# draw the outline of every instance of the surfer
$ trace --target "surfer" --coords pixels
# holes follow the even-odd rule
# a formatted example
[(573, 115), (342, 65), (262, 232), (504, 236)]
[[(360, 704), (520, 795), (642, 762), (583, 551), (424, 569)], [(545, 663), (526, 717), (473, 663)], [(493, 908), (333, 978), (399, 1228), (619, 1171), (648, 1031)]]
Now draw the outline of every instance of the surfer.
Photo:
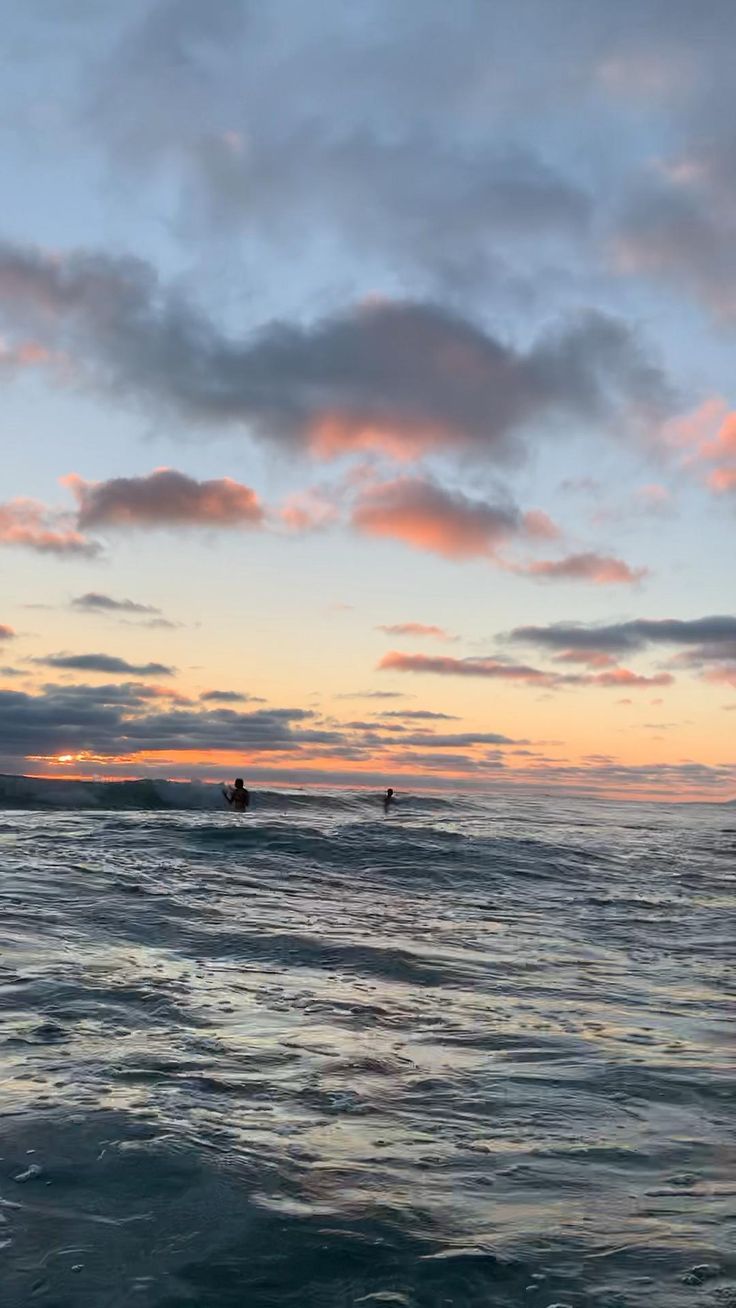
[(390, 808), (394, 801), (394, 789), (389, 786), (383, 799), (384, 812), (388, 813)]
[(242, 778), (236, 778), (232, 788), (223, 789), (223, 795), (228, 803), (235, 811), (244, 813), (249, 806), (250, 798), (249, 792), (245, 786)]

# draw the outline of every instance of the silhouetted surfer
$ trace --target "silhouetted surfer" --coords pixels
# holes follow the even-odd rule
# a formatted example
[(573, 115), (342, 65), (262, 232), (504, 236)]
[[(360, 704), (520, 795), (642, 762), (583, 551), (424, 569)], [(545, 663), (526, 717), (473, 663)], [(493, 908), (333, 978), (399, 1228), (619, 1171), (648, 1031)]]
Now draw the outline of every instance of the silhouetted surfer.
[(244, 786), (243, 778), (236, 778), (233, 788), (223, 789), (223, 794), (228, 803), (235, 811), (244, 813), (249, 806), (250, 798), (249, 791)]
[(394, 789), (389, 787), (383, 799), (384, 812), (388, 813), (394, 801)]

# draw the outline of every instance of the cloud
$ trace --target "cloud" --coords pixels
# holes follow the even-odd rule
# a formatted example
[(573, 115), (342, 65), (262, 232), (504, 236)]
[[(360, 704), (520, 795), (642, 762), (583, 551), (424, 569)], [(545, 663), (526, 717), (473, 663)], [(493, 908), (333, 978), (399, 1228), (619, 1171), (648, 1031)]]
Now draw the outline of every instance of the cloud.
[(454, 561), (478, 557), (493, 557), (498, 547), (515, 536), (523, 535), (527, 529), (521, 512), (513, 504), (493, 504), (469, 497), (458, 491), (448, 491), (428, 478), (402, 477), (387, 482), (371, 484), (359, 493), (352, 510), (352, 525), (363, 534), (400, 540), (416, 549), (432, 552)]
[(556, 650), (591, 650), (616, 654), (638, 652), (652, 645), (727, 646), (736, 639), (736, 616), (716, 615), (692, 620), (672, 619), (640, 619), (604, 625), (561, 622), (544, 627), (526, 626), (515, 628), (510, 634), (510, 640), (537, 645), (541, 648)]
[(625, 688), (643, 688), (655, 686), (667, 686), (673, 684), (674, 680), (673, 675), (666, 673), (660, 673), (649, 676), (641, 675), (624, 668), (616, 668), (609, 671), (604, 671), (583, 679), (581, 684), (596, 685), (604, 687)]
[(392, 718), (398, 718), (410, 720), (429, 720), (458, 721), (458, 716), (445, 713), (426, 710), (391, 710), (382, 714), (381, 717)]
[(716, 494), (728, 494), (736, 489), (736, 415), (720, 395), (711, 395), (693, 410), (668, 420), (660, 429), (660, 440), (664, 447), (682, 455), (682, 466), (691, 473), (705, 478), (706, 485)]
[(384, 655), (377, 666), (379, 670), (418, 673), (427, 673), (436, 675), (489, 678), (527, 683), (551, 684), (550, 674), (532, 667), (514, 664), (491, 658), (468, 658), (436, 657), (408, 654), (398, 651), (391, 651)]
[(432, 657), (421, 655), (411, 655), (397, 651), (392, 651), (383, 657), (377, 666), (381, 670), (463, 677), (476, 677), (503, 680), (525, 684), (534, 684), (552, 688), (579, 687), (614, 687), (641, 688), (670, 685), (675, 680), (670, 673), (642, 676), (622, 667), (593, 674), (563, 674), (491, 658), (468, 658)]
[(554, 662), (582, 664), (592, 667), (602, 668), (613, 665), (615, 661), (612, 655), (595, 650), (581, 649), (565, 650), (554, 656)]
[(42, 504), (30, 499), (16, 499), (0, 505), (0, 545), (24, 547), (43, 554), (51, 554), (61, 557), (93, 557), (101, 551), (101, 545), (83, 535), (71, 519), (71, 515), (52, 511)]
[(0, 690), (0, 751), (4, 759), (83, 752), (90, 752), (102, 759), (122, 756), (129, 759), (148, 751), (242, 751), (248, 754), (277, 751), (298, 751), (300, 747), (339, 746), (341, 739), (338, 733), (313, 730), (308, 724), (309, 712), (299, 709), (256, 710), (247, 714), (223, 708), (202, 710), (176, 707), (161, 710), (157, 703), (161, 693), (132, 683), (102, 686), (48, 686), (37, 694)]
[(335, 695), (335, 699), (372, 699), (383, 700), (403, 698), (413, 698), (401, 692), (390, 691), (369, 690), (367, 691), (343, 692)]
[(0, 623), (0, 641), (6, 641), (14, 638), (16, 634), (14, 629), (10, 626), (6, 624)]
[(648, 569), (644, 567), (633, 569), (623, 561), (615, 557), (589, 552), (570, 555), (559, 560), (538, 560), (522, 565), (514, 565), (514, 570), (529, 576), (546, 580), (561, 580), (588, 581), (598, 585), (636, 584), (648, 574)]
[(155, 527), (200, 526), (217, 528), (259, 526), (263, 520), (263, 510), (254, 491), (228, 478), (200, 482), (174, 469), (161, 468), (145, 476), (115, 479), (93, 483), (71, 474), (63, 479), (78, 500), (78, 525), (83, 529), (102, 526), (125, 527)]
[(449, 633), (442, 627), (414, 622), (407, 622), (394, 624), (379, 624), (375, 629), (390, 635), (423, 638), (430, 638), (448, 642), (456, 641), (458, 637)]
[(519, 741), (502, 734), (486, 732), (463, 732), (444, 734), (428, 732), (423, 732), (412, 735), (403, 734), (399, 743), (401, 747), (436, 748), (450, 749), (463, 748), (478, 745), (509, 745), (528, 744), (528, 741)]
[[(583, 187), (533, 148), (494, 140), (473, 128), (472, 103), (485, 103), (490, 95), (488, 66), (475, 48), (497, 49), (503, 25), (491, 11), (449, 13), (433, 2), (408, 15), (380, 4), (365, 12), (357, 24), (340, 4), (327, 3), (306, 24), (298, 6), (288, 3), (279, 20), (269, 9), (233, 1), (204, 24), (198, 5), (182, 0), (154, 7), (124, 26), (111, 49), (103, 46), (92, 72), (85, 66), (82, 120), (87, 138), (99, 146), (117, 178), (125, 168), (139, 181), (166, 175), (172, 184), (180, 232), (191, 235), (244, 233), (259, 246), (275, 243), (308, 250), (315, 232), (325, 231), (338, 255), (358, 247), (364, 259), (386, 261), (424, 279), (484, 280), (497, 263), (499, 242), (521, 243), (528, 259), (548, 240), (581, 240), (587, 229), (591, 202)], [(509, 81), (502, 74), (492, 79), (494, 99)]]
[(71, 655), (57, 654), (33, 659), (34, 663), (59, 669), (106, 673), (124, 673), (136, 675), (172, 676), (175, 670), (166, 665), (155, 662), (140, 664), (133, 664), (120, 657), (97, 653)]
[[(307, 325), (275, 323), (241, 340), (229, 337), (178, 293), (161, 284), (151, 266), (140, 260), (82, 253), (53, 256), (7, 244), (0, 248), (0, 313), (15, 330), (31, 325), (78, 362), (81, 383), (168, 410), (190, 424), (240, 424), (269, 441), (306, 446), (327, 458), (355, 449), (385, 449), (407, 456), (433, 447), (466, 447), (492, 461), (518, 461), (527, 429), (554, 421), (615, 426), (669, 412), (672, 398), (662, 372), (645, 357), (633, 332), (621, 322), (593, 312), (543, 336), (525, 350), (516, 349), (449, 309), (432, 303), (401, 301), (371, 302)], [(236, 513), (230, 496), (213, 510), (232, 524)], [(136, 512), (147, 514), (148, 501), (135, 499)], [(89, 521), (97, 521), (92, 500)]]
[[(338, 521), (339, 511), (335, 503), (326, 494), (314, 489), (308, 489), (293, 494), (283, 503), (279, 511), (280, 520), (291, 531), (302, 533), (324, 530)], [(353, 607), (340, 605), (344, 608)]]
[(226, 690), (218, 690), (217, 689), (204, 692), (199, 697), (202, 702), (209, 703), (259, 702), (264, 703), (264, 699), (244, 693)]
[(568, 580), (592, 582), (599, 585), (634, 584), (648, 574), (645, 568), (633, 569), (616, 557), (591, 553), (574, 554), (559, 560), (539, 560), (526, 563), (509, 562), (498, 553), (506, 543), (558, 538), (560, 531), (546, 514), (538, 510), (523, 513), (512, 503), (491, 503), (446, 489), (428, 478), (408, 477), (370, 484), (359, 493), (353, 505), (351, 520), (354, 528), (364, 534), (400, 540), (416, 549), (433, 553), (454, 561), (476, 558), (488, 558), (510, 571), (542, 580)]
[(80, 610), (96, 612), (120, 612), (140, 614), (160, 614), (161, 610), (153, 606), (139, 603), (128, 599), (119, 600), (101, 592), (87, 592), (82, 595), (75, 597), (71, 600), (71, 607)]

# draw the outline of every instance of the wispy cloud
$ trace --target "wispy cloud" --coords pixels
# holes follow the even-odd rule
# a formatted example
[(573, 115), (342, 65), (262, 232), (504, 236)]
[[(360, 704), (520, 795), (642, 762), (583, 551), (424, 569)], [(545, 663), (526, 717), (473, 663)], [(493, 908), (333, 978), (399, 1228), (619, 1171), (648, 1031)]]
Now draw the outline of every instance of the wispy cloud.
[(491, 658), (466, 658), (438, 657), (409, 654), (398, 651), (391, 651), (382, 657), (378, 665), (379, 670), (415, 673), (426, 673), (435, 675), (488, 678), (525, 683), (550, 684), (550, 674), (530, 666), (510, 663)]
[(622, 667), (590, 674), (563, 674), (522, 664), (516, 664), (489, 657), (470, 657), (461, 659), (408, 654), (392, 650), (377, 664), (380, 670), (430, 674), (442, 676), (486, 678), (523, 684), (534, 684), (552, 688), (578, 687), (625, 688), (645, 688), (671, 685), (675, 680), (670, 673), (659, 673), (651, 676), (641, 675)]
[(120, 613), (148, 615), (157, 615), (161, 613), (160, 608), (126, 599), (116, 599), (102, 592), (87, 592), (71, 599), (71, 607), (78, 610), (107, 613)]
[(0, 546), (14, 546), (26, 548), (38, 553), (63, 557), (93, 557), (100, 553), (101, 545), (82, 534), (71, 514), (51, 510), (37, 501), (20, 498), (0, 504)]
[(214, 689), (202, 693), (199, 698), (203, 703), (218, 703), (223, 704), (241, 702), (255, 702), (262, 703), (266, 702), (262, 697), (254, 696), (247, 693), (228, 690), (222, 690)]
[(599, 585), (634, 585), (648, 575), (648, 569), (644, 567), (632, 568), (622, 560), (613, 556), (587, 552), (569, 555), (559, 560), (538, 560), (522, 565), (514, 565), (514, 570), (542, 580), (577, 581), (587, 581)]
[(392, 624), (379, 624), (375, 629), (390, 635), (395, 635), (405, 637), (429, 638), (447, 642), (457, 641), (458, 637), (449, 633), (443, 628), (437, 625), (414, 622), (404, 622)]

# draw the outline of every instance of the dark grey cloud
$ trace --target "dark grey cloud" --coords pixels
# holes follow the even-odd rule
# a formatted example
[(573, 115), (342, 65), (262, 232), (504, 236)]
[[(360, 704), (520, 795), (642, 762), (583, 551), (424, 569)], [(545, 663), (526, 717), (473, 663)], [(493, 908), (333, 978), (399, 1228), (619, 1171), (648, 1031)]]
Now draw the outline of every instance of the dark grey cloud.
[[(374, 444), (414, 450), (428, 446), (462, 446), (495, 461), (517, 460), (523, 453), (523, 434), (532, 425), (569, 422), (624, 425), (635, 414), (652, 418), (668, 413), (671, 397), (663, 373), (643, 352), (634, 332), (620, 321), (590, 312), (546, 333), (526, 349), (517, 349), (448, 309), (431, 303), (376, 302), (304, 326), (277, 322), (242, 340), (231, 338), (172, 289), (161, 284), (152, 268), (141, 260), (89, 254), (52, 256), (6, 244), (0, 248), (0, 316), (11, 328), (29, 330), (76, 359), (82, 382), (114, 390), (128, 400), (167, 409), (189, 423), (236, 423), (269, 440), (306, 445), (327, 456)], [(109, 521), (109, 515), (95, 512), (96, 502), (82, 500), (81, 523)]]
[(215, 689), (200, 694), (200, 701), (208, 703), (258, 702), (263, 703), (266, 701), (261, 697), (253, 696), (247, 693)]
[(399, 718), (413, 720), (430, 720), (457, 721), (458, 717), (455, 715), (426, 710), (391, 710), (385, 712), (380, 716), (390, 718)]
[(505, 735), (497, 733), (479, 732), (463, 732), (442, 734), (427, 732), (423, 732), (412, 735), (402, 735), (401, 742), (402, 747), (407, 746), (456, 749), (477, 745), (525, 745), (531, 742), (524, 740), (516, 740)]
[(588, 650), (619, 654), (638, 652), (652, 645), (711, 646), (714, 657), (721, 657), (731, 649), (736, 638), (736, 616), (715, 615), (696, 619), (637, 619), (625, 622), (601, 625), (562, 622), (543, 627), (537, 626), (524, 626), (513, 629), (508, 639), (552, 650)]
[(342, 700), (345, 699), (371, 699), (384, 700), (404, 698), (412, 698), (413, 696), (400, 692), (372, 690), (367, 691), (345, 692), (336, 694), (334, 698)]
[(102, 592), (87, 592), (79, 596), (74, 597), (71, 601), (71, 607), (79, 610), (96, 612), (113, 613), (160, 614), (161, 610), (157, 607), (133, 601), (129, 599), (116, 599)]
[(146, 476), (113, 478), (107, 481), (91, 483), (73, 475), (64, 479), (78, 500), (77, 522), (81, 529), (104, 526), (153, 528), (170, 526), (239, 527), (261, 525), (264, 515), (256, 494), (252, 489), (228, 478), (199, 481), (174, 469), (156, 469)]
[(134, 664), (121, 657), (98, 653), (77, 654), (56, 654), (32, 659), (34, 663), (63, 670), (73, 670), (114, 674), (118, 673), (138, 675), (172, 676), (175, 670), (171, 667), (157, 662), (150, 662), (142, 664)]
[(100, 756), (135, 755), (143, 751), (172, 751), (196, 749), (265, 752), (290, 750), (305, 746), (338, 746), (343, 738), (338, 733), (311, 729), (308, 724), (310, 714), (305, 710), (289, 708), (238, 713), (227, 709), (206, 710), (175, 707), (162, 711), (158, 706), (159, 695), (151, 696), (149, 688), (126, 683), (103, 686), (48, 686), (35, 695), (12, 691), (0, 691), (0, 755), (10, 759), (35, 754), (90, 752)]

